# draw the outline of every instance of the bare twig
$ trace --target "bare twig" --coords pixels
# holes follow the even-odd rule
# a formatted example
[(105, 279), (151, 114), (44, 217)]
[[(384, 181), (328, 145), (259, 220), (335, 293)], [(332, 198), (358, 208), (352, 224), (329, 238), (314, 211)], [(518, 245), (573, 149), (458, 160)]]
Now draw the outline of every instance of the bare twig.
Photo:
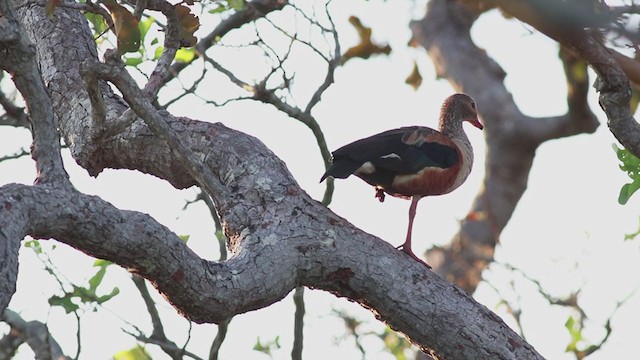
[[(265, 16), (270, 12), (282, 9), (287, 4), (287, 0), (255, 0), (246, 4), (244, 9), (235, 13), (224, 20), (209, 34), (201, 39), (195, 46), (196, 52), (195, 59), (201, 56), (222, 37), (232, 30), (254, 21)], [(163, 80), (165, 84), (170, 81), (189, 65), (185, 63), (175, 63), (170, 67)]]
[(22, 150), (14, 154), (4, 156), (0, 157), (0, 162), (4, 161), (9, 160), (17, 159), (28, 155), (31, 153), (25, 149), (22, 149)]
[(292, 360), (302, 360), (303, 340), (303, 333), (304, 323), (303, 321), (305, 312), (304, 293), (304, 287), (297, 287), (294, 292), (293, 298), (295, 305), (296, 310), (294, 316), (294, 341), (292, 350), (291, 355)]
[(232, 318), (230, 318), (221, 322), (218, 326), (218, 331), (212, 343), (209, 354), (209, 360), (219, 360), (219, 351), (223, 343), (227, 333), (229, 324)]
[(71, 360), (68, 356), (64, 355), (60, 346), (50, 334), (47, 327), (44, 323), (37, 321), (26, 321), (18, 314), (12, 310), (6, 309), (2, 315), (2, 321), (11, 326), (13, 332), (25, 342), (28, 343), (38, 359), (50, 359)]

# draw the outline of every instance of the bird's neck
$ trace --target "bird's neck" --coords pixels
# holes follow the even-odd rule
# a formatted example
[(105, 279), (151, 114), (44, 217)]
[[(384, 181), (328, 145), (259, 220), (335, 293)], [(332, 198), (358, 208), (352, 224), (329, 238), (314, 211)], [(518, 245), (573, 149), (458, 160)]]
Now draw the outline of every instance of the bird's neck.
[(451, 138), (457, 139), (462, 141), (469, 144), (468, 138), (464, 130), (462, 125), (462, 121), (456, 120), (458, 119), (453, 119), (456, 114), (452, 112), (446, 112), (441, 115), (439, 122), (439, 131), (443, 134)]

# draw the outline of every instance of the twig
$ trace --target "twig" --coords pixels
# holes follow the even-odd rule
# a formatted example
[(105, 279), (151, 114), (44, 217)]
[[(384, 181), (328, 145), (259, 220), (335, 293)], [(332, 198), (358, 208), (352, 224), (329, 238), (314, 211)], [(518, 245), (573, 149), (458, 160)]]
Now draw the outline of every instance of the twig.
[(6, 309), (1, 317), (4, 322), (11, 326), (12, 330), (24, 341), (28, 343), (38, 359), (50, 359), (71, 360), (68, 356), (64, 355), (60, 346), (50, 334), (47, 327), (44, 323), (37, 321), (26, 321), (18, 314), (10, 309)]
[(302, 360), (303, 340), (304, 316), (305, 312), (304, 293), (304, 287), (297, 287), (294, 293), (293, 298), (295, 306), (294, 325), (294, 340), (292, 352), (291, 354), (292, 360)]

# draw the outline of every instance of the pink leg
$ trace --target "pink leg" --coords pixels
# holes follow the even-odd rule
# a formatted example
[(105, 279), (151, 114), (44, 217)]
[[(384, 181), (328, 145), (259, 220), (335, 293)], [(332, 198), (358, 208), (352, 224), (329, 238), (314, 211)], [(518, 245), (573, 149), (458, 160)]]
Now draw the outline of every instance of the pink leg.
[(412, 197), (412, 200), (409, 211), (409, 220), (406, 238), (404, 243), (397, 248), (410, 256), (414, 259), (422, 263), (431, 269), (431, 266), (421, 259), (416, 256), (413, 252), (411, 248), (411, 244), (412, 232), (413, 224), (416, 213), (417, 205), (418, 202), (421, 198), (421, 196), (417, 195)]

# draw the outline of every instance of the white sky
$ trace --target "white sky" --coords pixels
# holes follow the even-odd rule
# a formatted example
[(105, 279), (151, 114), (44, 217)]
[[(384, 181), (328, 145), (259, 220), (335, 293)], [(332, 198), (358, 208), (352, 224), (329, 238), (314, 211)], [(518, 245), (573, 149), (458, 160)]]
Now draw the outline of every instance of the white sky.
[[(549, 142), (538, 149), (528, 188), (502, 236), (496, 255), (498, 262), (511, 264), (539, 280), (550, 294), (560, 297), (581, 288), (580, 303), (590, 317), (585, 334), (594, 343), (603, 336), (603, 325), (615, 305), (639, 285), (633, 274), (639, 271), (639, 242), (623, 242), (624, 234), (637, 230), (640, 196), (633, 197), (625, 207), (617, 204), (618, 190), (627, 181), (610, 146), (614, 141), (593, 92), (589, 100), (603, 124), (594, 135), (585, 135)], [(367, 61), (353, 60), (336, 72), (336, 82), (325, 94), (313, 113), (325, 132), (330, 149), (386, 129), (417, 124), (435, 127), (440, 103), (453, 91), (445, 81), (437, 81), (430, 61), (422, 49), (407, 49), (409, 15), (422, 16), (423, 6), (404, 2), (339, 2), (332, 4), (344, 51), (357, 42), (356, 32), (345, 20), (353, 13), (374, 30), (374, 38), (393, 47), (392, 55)], [(473, 37), (508, 73), (506, 83), (521, 109), (532, 116), (546, 116), (565, 112), (565, 85), (556, 45), (518, 21), (506, 21), (496, 11), (482, 17), (475, 25)], [(65, 153), (65, 163), (75, 185), (86, 193), (97, 194), (121, 208), (145, 211), (180, 234), (191, 234), (190, 246), (205, 259), (216, 259), (218, 245), (213, 240), (213, 225), (203, 204), (193, 205), (183, 213), (184, 200), (194, 198), (195, 190), (176, 191), (165, 182), (135, 172), (107, 170), (96, 179), (89, 178)], [(218, 110), (192, 99), (173, 109), (176, 114), (213, 122), (219, 121), (262, 139), (285, 162), (302, 187), (319, 200), (325, 187), (317, 182), (324, 168), (311, 133), (302, 125), (268, 107), (242, 101)], [(102, 286), (105, 293), (117, 285), (122, 293), (106, 304), (107, 311), (87, 312), (82, 319), (83, 359), (104, 359), (136, 343), (119, 328), (129, 328), (123, 318), (151, 333), (145, 310), (125, 271), (111, 266)], [(563, 352), (570, 339), (563, 325), (571, 312), (548, 306), (531, 284), (494, 263), (484, 276), (508, 299), (522, 302), (525, 335), (538, 351), (549, 359), (573, 359)], [(415, 251), (420, 254), (433, 244), (445, 244), (457, 229), (457, 221), (465, 216), (480, 185), (484, 169), (484, 147), (482, 133), (469, 126), (468, 133), (476, 151), (476, 164), (468, 181), (453, 194), (421, 200), (414, 230)], [(409, 201), (389, 198), (381, 205), (373, 196), (373, 189), (357, 178), (338, 181), (331, 209), (359, 227), (398, 246), (404, 239)], [(358, 306), (319, 291), (306, 290), (305, 359), (360, 359), (359, 353), (350, 341), (334, 344), (345, 332), (341, 320), (331, 315), (331, 308), (346, 309), (360, 319), (371, 321), (367, 328), (378, 331), (384, 327)], [(45, 321), (68, 355), (75, 354), (75, 320), (58, 308), (50, 309), (46, 300), (59, 288), (30, 250), (22, 248), (18, 289), (9, 307), (31, 320)], [(264, 342), (279, 336), (282, 348), (272, 353), (275, 359), (290, 359), (293, 323), (293, 303), (290, 296), (273, 306), (234, 318), (221, 353), (221, 359), (268, 359), (266, 355), (251, 350), (258, 337)], [(605, 348), (588, 359), (623, 358), (635, 348), (640, 338), (636, 330), (640, 297), (634, 295), (613, 319), (614, 332)], [(81, 283), (93, 274), (92, 260), (62, 244), (42, 242), (46, 246), (58, 245), (52, 256), (57, 267), (70, 281)], [(35, 174), (30, 158), (0, 163), (0, 185), (12, 182), (31, 184)], [(186, 339), (187, 322), (175, 315), (175, 310), (157, 296), (168, 336), (181, 345)], [(194, 325), (189, 350), (205, 357), (216, 330), (214, 325)], [(30, 144), (27, 131), (4, 128), (0, 154), (12, 153)], [(475, 299), (504, 316), (504, 308), (492, 287), (481, 284)], [(416, 58), (424, 79), (418, 92), (403, 83)], [(391, 354), (375, 354), (384, 344), (370, 336), (365, 341), (369, 359), (392, 359)], [(303, 95), (307, 81), (302, 67), (295, 82)], [(24, 346), (17, 359), (28, 359), (33, 356)], [(249, 59), (236, 57), (232, 58), (239, 68)], [(150, 350), (156, 359), (165, 358), (151, 346)], [(212, 93), (221, 85), (217, 82), (209, 87)], [(509, 281), (515, 278), (515, 291), (510, 290)]]

